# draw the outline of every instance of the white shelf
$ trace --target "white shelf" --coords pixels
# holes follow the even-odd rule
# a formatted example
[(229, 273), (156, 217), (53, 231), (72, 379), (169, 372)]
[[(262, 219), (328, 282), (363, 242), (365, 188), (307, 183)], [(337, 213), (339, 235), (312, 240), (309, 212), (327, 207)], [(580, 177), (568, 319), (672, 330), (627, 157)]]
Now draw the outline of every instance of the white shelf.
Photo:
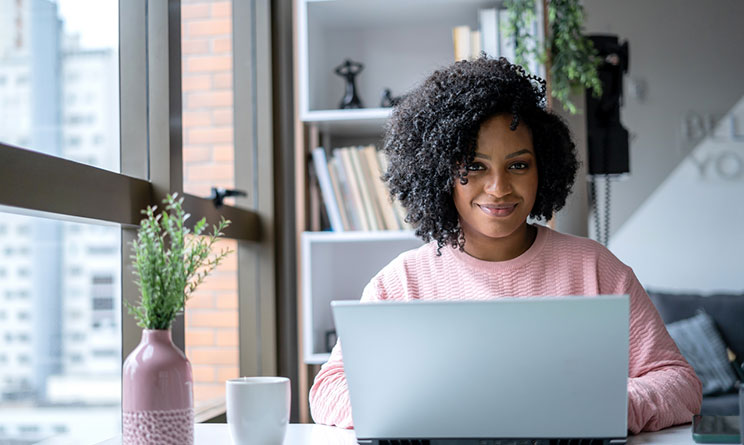
[(481, 8), (492, 7), (502, 3), (498, 0), (349, 0), (306, 0), (310, 12), (309, 20), (315, 24), (330, 28), (348, 28), (353, 29), (366, 28), (384, 25), (394, 27), (405, 27), (414, 24), (428, 24), (435, 22), (456, 20), (461, 21), (468, 21), (470, 12)]
[(321, 365), (327, 362), (330, 357), (330, 353), (318, 353), (314, 354), (310, 354), (309, 356), (305, 356), (305, 360), (304, 360), (306, 364), (317, 365)]
[(424, 243), (410, 231), (355, 231), (351, 232), (303, 232), (301, 240), (301, 267), (303, 331), (303, 360), (308, 364), (323, 364), (328, 358), (325, 342), (327, 332), (335, 329), (330, 304), (333, 300), (359, 300), (366, 285), (374, 275), (402, 252), (419, 247)]
[(365, 109), (333, 110), (318, 110), (308, 111), (301, 114), (300, 119), (306, 123), (313, 123), (317, 124), (320, 130), (326, 132), (330, 132), (336, 135), (379, 135), (384, 124), (390, 116), (392, 108), (363, 108)]
[[(382, 92), (387, 88), (395, 96), (403, 95), (419, 84), (430, 72), (454, 62), (452, 30), (456, 26), (467, 25), (476, 30), (478, 9), (497, 6), (500, 2), (495, 0), (338, 0), (322, 1), (298, 0), (298, 49), (299, 107), (302, 120), (308, 122), (326, 122), (325, 118), (318, 120), (307, 120), (311, 113), (335, 109), (345, 93), (345, 81), (333, 72), (346, 58), (362, 63), (365, 67), (356, 78), (357, 92), (364, 106), (373, 111), (380, 104)], [(337, 123), (335, 119), (328, 119), (327, 130), (349, 132), (351, 122)], [(369, 121), (359, 120), (365, 131), (373, 128)], [(383, 117), (378, 123), (385, 122)]]

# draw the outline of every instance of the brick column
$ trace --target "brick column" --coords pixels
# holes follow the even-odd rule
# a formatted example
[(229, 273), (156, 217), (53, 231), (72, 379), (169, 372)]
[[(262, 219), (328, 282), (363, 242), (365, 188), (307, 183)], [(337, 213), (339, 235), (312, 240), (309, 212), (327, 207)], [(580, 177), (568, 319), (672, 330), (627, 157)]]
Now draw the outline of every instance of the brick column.
[[(200, 196), (208, 196), (212, 186), (234, 188), (233, 103), (232, 74), (232, 3), (227, 1), (183, 0), (182, 5), (182, 55), (184, 192)], [(196, 406), (212, 399), (224, 397), (225, 379), (239, 377), (238, 360), (237, 253), (232, 253), (200, 287), (198, 291), (186, 304), (186, 353), (192, 363), (195, 383), (194, 394)], [(227, 247), (237, 251), (236, 241), (224, 240), (217, 249)]]

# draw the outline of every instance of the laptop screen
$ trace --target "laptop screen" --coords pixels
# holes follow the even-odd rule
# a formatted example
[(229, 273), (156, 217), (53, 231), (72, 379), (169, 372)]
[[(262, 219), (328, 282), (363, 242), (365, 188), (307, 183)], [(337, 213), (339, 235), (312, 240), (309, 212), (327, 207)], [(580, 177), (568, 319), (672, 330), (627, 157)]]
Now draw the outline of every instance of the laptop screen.
[(628, 296), (601, 296), (597, 297), (534, 298), (504, 299), (481, 302), (332, 302), (334, 317), (341, 342), (357, 438), (387, 439), (506, 438), (601, 438), (626, 437), (627, 431), (628, 320), (629, 302)]

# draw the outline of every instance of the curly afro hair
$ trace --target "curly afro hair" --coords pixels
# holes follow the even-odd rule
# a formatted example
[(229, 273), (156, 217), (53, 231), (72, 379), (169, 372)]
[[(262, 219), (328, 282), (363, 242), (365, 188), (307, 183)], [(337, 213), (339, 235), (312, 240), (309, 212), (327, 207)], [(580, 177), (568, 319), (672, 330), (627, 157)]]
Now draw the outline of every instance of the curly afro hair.
[(394, 109), (391, 118), (386, 125), (383, 150), (388, 157), (388, 168), (383, 177), (394, 199), (398, 199), (407, 210), (406, 221), (414, 227), (417, 235), (425, 241), (437, 240), (439, 250), (446, 245), (463, 249), (465, 241), (453, 199), (454, 180), (467, 183), (467, 171), (474, 158), (478, 133), (482, 124), (495, 115), (506, 113), (512, 116), (511, 130), (515, 130), (522, 121), (531, 131), (538, 170), (538, 189), (535, 203), (530, 214), (532, 218), (549, 220), (554, 212), (563, 207), (573, 184), (578, 166), (575, 148), (568, 127), (560, 118), (545, 108), (545, 82), (540, 78), (526, 74), (521, 66), (511, 64), (505, 58), (495, 59), (482, 56), (474, 61), (460, 61), (435, 72), (409, 94)]

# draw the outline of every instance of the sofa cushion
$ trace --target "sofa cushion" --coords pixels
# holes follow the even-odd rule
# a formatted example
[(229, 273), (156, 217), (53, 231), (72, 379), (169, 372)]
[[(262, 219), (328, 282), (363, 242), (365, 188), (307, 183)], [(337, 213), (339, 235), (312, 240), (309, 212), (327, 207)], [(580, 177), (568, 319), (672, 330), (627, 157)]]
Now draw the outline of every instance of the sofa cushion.
[(720, 395), (704, 397), (702, 401), (701, 414), (706, 415), (723, 415), (732, 416), (739, 415), (739, 396), (737, 392), (732, 392)]
[(744, 362), (744, 294), (723, 294), (707, 296), (692, 294), (678, 294), (658, 292), (649, 289), (648, 294), (659, 312), (665, 324), (667, 324), (694, 316), (698, 310), (702, 309), (713, 318), (724, 342), (736, 355), (739, 363)]
[(728, 360), (726, 346), (717, 331), (712, 318), (702, 311), (693, 317), (668, 324), (667, 329), (670, 335), (674, 340), (683, 355), (694, 369), (702, 384), (703, 395), (727, 392), (733, 388), (737, 378)]

